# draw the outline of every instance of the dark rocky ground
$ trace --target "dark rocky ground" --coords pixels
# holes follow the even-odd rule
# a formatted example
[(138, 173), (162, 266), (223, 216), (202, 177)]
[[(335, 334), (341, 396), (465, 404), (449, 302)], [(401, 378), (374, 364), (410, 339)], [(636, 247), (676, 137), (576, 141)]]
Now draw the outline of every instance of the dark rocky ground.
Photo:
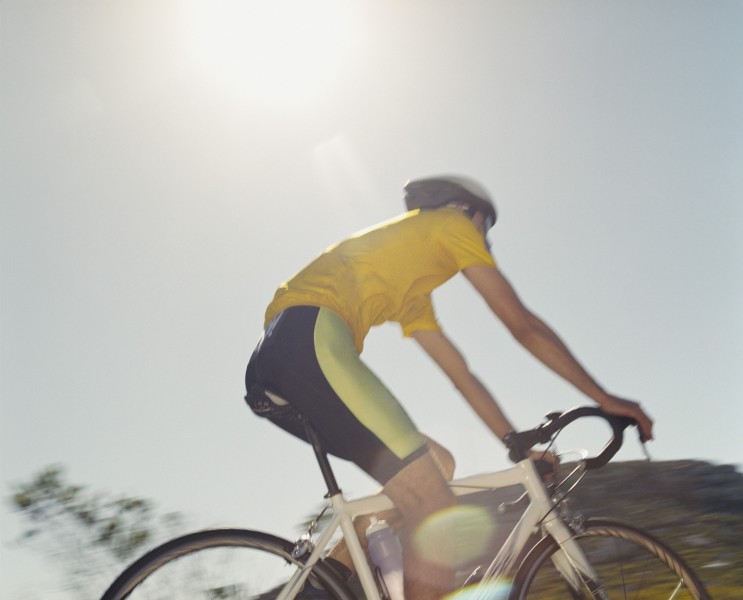
[[(733, 465), (714, 465), (703, 461), (685, 460), (651, 462), (637, 461), (612, 463), (601, 469), (589, 472), (569, 498), (570, 509), (588, 516), (610, 517), (645, 530), (668, 545), (685, 559), (703, 580), (713, 598), (717, 600), (743, 600), (743, 476)], [(506, 532), (520, 514), (495, 515)], [(496, 492), (501, 498), (511, 499), (518, 495), (518, 490), (507, 489)], [(479, 500), (491, 504), (492, 498), (483, 494)], [(503, 541), (495, 540), (494, 549)]]

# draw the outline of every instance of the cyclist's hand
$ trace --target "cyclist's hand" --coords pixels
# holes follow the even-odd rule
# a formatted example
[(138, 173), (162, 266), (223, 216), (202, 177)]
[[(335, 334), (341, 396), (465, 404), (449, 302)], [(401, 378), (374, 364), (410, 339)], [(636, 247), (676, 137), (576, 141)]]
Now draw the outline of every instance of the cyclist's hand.
[(609, 395), (605, 401), (600, 406), (606, 413), (633, 418), (638, 424), (640, 432), (640, 438), (643, 443), (653, 439), (652, 431), (653, 425), (653, 421), (645, 412), (642, 408), (639, 403), (614, 396)]

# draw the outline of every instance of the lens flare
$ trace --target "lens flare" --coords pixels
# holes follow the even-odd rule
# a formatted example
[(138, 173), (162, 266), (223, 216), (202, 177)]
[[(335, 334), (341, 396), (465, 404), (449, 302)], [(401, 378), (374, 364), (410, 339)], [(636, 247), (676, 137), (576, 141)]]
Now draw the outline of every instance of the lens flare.
[(473, 505), (464, 505), (450, 508), (436, 513), (425, 520), (412, 535), (412, 542), (417, 552), (424, 559), (438, 565), (454, 568), (461, 568), (470, 564), (486, 551), (496, 531), (496, 525), (494, 520), (485, 508)]
[(487, 583), (469, 586), (465, 588), (456, 591), (446, 596), (446, 600), (507, 600), (509, 596), (511, 589), (510, 583), (504, 582), (499, 582), (495, 583)]

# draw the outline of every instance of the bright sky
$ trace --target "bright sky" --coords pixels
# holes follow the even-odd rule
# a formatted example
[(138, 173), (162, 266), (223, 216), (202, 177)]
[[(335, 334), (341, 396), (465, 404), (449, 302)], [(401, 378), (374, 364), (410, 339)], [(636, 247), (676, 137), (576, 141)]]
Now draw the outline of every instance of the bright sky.
[[(657, 421), (657, 439), (649, 449), (656, 459), (694, 458), (742, 464), (739, 427), (743, 417), (743, 37), (743, 4), (735, 1), (513, 2), (491, 0), (247, 1), (229, 0), (0, 0), (0, 175), (2, 267), (1, 493), (48, 464), (65, 464), (71, 480), (106, 490), (158, 499), (163, 509), (188, 512), (198, 525), (229, 524), (294, 536), (294, 525), (321, 503), (321, 481), (309, 449), (251, 415), (242, 402), (243, 369), (260, 331), (264, 309), (276, 285), (336, 239), (401, 212), (401, 185), (409, 178), (444, 172), (475, 176), (495, 195), (501, 215), (492, 235), (495, 257), (526, 303), (556, 329), (596, 378), (612, 391), (642, 401)], [(434, 296), (441, 323), (520, 427), (534, 426), (546, 412), (587, 402), (517, 347), (463, 280), (453, 280)], [(403, 340), (397, 326), (383, 326), (369, 337), (364, 357), (395, 391), (422, 428), (457, 455), (460, 474), (507, 466), (504, 453), (412, 342)], [(34, 568), (33, 555), (12, 547), (20, 522), (2, 506), (2, 599), (19, 600), (32, 581), (41, 598), (58, 598)], [(350, 494), (371, 492), (376, 486), (350, 466), (339, 465), (338, 478)], [(633, 439), (621, 458), (641, 456)]]

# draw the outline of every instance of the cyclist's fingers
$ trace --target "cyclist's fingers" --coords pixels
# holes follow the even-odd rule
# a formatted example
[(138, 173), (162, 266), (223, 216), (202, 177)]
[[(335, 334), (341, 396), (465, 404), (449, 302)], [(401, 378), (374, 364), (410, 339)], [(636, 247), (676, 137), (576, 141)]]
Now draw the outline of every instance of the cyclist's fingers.
[(644, 442), (650, 441), (654, 439), (652, 430), (653, 428), (653, 422), (643, 411), (643, 417), (638, 420), (639, 427), (641, 436), (641, 440)]
[(640, 437), (643, 442), (651, 441), (653, 438), (653, 422), (638, 402), (633, 401), (611, 396), (609, 401), (602, 405), (602, 409), (611, 414), (630, 417), (637, 422), (640, 433)]
[(653, 440), (653, 435), (652, 431), (653, 427), (653, 421), (645, 412), (642, 408), (639, 403), (634, 403), (630, 412), (627, 416), (631, 416), (637, 422), (641, 441), (645, 442)]

